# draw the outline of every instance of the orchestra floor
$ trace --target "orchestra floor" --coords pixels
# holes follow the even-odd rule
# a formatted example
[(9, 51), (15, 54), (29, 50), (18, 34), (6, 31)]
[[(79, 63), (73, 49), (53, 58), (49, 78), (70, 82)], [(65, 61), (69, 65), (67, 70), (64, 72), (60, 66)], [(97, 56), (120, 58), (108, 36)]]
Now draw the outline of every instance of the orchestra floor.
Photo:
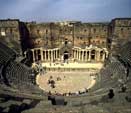
[[(73, 72), (53, 72), (49, 71), (49, 72), (37, 76), (37, 80), (36, 81), (40, 88), (47, 92), (62, 94), (67, 93), (78, 93), (79, 91), (81, 92), (85, 92), (83, 91), (87, 90), (92, 87), (95, 83), (95, 78), (94, 73), (90, 72), (86, 71), (88, 72), (71, 71)], [(49, 82), (50, 81), (53, 80), (54, 82), (54, 86), (53, 88)]]

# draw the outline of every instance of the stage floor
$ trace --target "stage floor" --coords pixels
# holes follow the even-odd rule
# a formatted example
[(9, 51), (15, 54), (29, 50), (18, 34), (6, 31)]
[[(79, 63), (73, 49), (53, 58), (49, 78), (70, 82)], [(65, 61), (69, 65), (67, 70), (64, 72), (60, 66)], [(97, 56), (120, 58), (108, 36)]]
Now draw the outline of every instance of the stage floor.
[(79, 63), (75, 62), (77, 63), (42, 63), (42, 67), (51, 68), (78, 68), (76, 69), (80, 68), (80, 69), (82, 68), (87, 69), (85, 68), (89, 69), (93, 69), (91, 68), (96, 69), (101, 69), (103, 67), (103, 63)]

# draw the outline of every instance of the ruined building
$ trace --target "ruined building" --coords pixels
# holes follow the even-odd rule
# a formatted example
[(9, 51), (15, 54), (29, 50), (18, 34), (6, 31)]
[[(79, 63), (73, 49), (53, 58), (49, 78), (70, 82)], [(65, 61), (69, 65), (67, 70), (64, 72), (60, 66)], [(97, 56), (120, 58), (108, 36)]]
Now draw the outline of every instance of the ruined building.
[(33, 62), (41, 61), (46, 62), (56, 62), (54, 61), (63, 62), (103, 62), (109, 55), (109, 53), (115, 55), (116, 51), (119, 51), (119, 46), (130, 40), (131, 34), (131, 18), (115, 18), (117, 19), (113, 19), (111, 22), (101, 23), (84, 23), (77, 21), (55, 22), (46, 23), (26, 22), (22, 22), (16, 19), (14, 19), (0, 20), (0, 40), (4, 42), (10, 47)]

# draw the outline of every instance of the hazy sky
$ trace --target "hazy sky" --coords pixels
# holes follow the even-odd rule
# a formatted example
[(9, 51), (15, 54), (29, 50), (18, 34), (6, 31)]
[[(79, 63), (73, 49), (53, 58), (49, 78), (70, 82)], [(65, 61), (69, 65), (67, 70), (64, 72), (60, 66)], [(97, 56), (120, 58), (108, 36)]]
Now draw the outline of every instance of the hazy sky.
[(118, 17), (131, 17), (131, 0), (0, 0), (0, 19), (12, 18), (19, 19), (23, 21), (38, 21), (36, 22), (43, 21), (41, 22), (50, 21), (56, 21), (71, 20), (75, 20), (87, 22), (92, 22), (97, 21), (95, 22), (104, 21), (109, 21), (113, 18)]

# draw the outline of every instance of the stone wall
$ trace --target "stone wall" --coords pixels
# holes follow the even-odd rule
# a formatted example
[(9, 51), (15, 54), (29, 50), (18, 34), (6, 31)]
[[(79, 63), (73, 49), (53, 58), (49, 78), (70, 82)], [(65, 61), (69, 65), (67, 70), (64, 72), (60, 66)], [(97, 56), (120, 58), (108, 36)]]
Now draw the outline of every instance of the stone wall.
[(32, 46), (37, 47), (44, 46), (48, 48), (52, 48), (62, 46), (60, 45), (66, 41), (71, 42), (73, 46), (83, 47), (88, 46), (91, 44), (94, 45), (106, 47), (106, 41), (108, 34), (108, 24), (106, 23), (86, 23), (76, 22), (74, 23), (68, 22), (68, 24), (62, 25), (62, 23), (60, 22), (58, 23), (46, 23), (36, 24), (36, 23), (28, 25), (28, 27), (30, 30), (30, 35), (32, 42)]
[(91, 45), (96, 46), (102, 48), (107, 48), (112, 51), (118, 51), (119, 49), (119, 45), (123, 44), (127, 41), (131, 39), (131, 18), (115, 18), (117, 19), (113, 19), (111, 22), (105, 23), (83, 23), (79, 21), (75, 21), (57, 22), (42, 23), (30, 22), (20, 22), (19, 20), (15, 19), (0, 20), (0, 40), (5, 42), (11, 47), (18, 51), (20, 53), (27, 51), (28, 49), (39, 48), (41, 47), (46, 49), (61, 48), (67, 43), (70, 43), (70, 46), (75, 47), (85, 48), (90, 46)]
[(111, 51), (112, 49), (113, 54), (116, 54), (117, 51), (119, 51), (120, 47), (125, 43), (128, 41), (131, 41), (131, 18), (115, 18), (117, 19), (113, 19), (110, 24), (109, 27), (109, 35), (108, 39), (109, 37), (112, 43), (111, 46)]
[(9, 20), (0, 20), (0, 40), (5, 43), (10, 47), (17, 51), (18, 53), (22, 53), (21, 46), (20, 35), (19, 24), (19, 20), (15, 19), (13, 20), (7, 19)]

